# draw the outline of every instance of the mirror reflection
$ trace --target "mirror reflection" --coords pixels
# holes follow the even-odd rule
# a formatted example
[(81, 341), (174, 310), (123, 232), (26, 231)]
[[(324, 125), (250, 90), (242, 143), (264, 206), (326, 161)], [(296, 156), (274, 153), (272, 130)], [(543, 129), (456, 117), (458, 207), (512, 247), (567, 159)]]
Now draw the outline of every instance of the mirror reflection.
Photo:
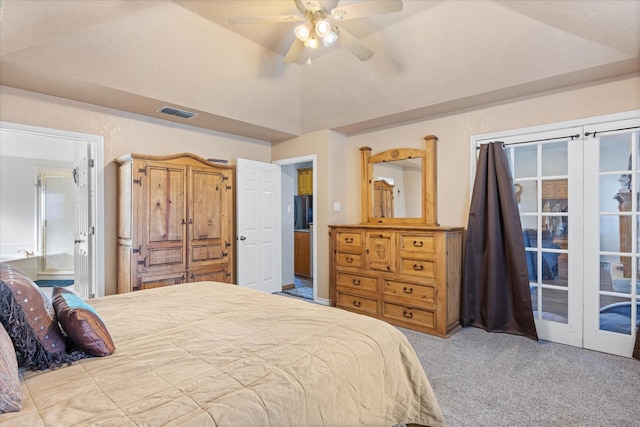
[(422, 214), (422, 183), (423, 179), (421, 158), (412, 158), (378, 163), (374, 163), (372, 176), (373, 194), (372, 202), (373, 218), (420, 218)]

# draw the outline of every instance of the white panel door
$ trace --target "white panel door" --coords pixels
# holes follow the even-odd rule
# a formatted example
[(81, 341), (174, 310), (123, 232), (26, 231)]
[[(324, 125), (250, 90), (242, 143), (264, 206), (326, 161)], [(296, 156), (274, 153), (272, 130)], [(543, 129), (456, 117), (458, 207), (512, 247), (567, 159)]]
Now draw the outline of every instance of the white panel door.
[(238, 158), (236, 166), (237, 176), (237, 199), (236, 204), (237, 226), (237, 277), (238, 285), (253, 288), (269, 293), (281, 291), (282, 287), (281, 278), (281, 232), (280, 203), (281, 173), (279, 165)]
[(95, 257), (95, 223), (93, 215), (92, 202), (95, 203), (95, 194), (92, 190), (92, 180), (95, 180), (95, 167), (92, 167), (93, 157), (91, 151), (93, 146), (83, 141), (76, 141), (74, 148), (74, 165), (73, 176), (75, 185), (74, 234), (74, 288), (84, 299), (96, 296), (96, 282), (94, 278), (95, 270), (92, 257)]

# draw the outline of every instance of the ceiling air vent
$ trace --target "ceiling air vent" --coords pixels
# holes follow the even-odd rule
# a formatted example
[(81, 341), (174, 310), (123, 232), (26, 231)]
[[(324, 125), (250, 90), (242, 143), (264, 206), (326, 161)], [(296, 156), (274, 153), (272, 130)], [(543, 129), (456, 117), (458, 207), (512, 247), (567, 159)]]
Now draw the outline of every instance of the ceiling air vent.
[(165, 106), (158, 110), (158, 112), (175, 116), (180, 117), (186, 119), (190, 119), (199, 114), (191, 112), (174, 108), (166, 106)]

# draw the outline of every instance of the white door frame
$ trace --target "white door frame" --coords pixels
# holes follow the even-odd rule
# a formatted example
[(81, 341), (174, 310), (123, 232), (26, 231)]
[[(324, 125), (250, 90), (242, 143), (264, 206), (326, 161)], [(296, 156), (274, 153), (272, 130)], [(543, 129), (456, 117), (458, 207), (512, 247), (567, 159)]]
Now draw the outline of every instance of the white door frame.
[(317, 202), (316, 198), (317, 192), (317, 156), (313, 153), (312, 155), (308, 155), (284, 159), (273, 161), (273, 163), (282, 166), (298, 164), (299, 163), (312, 162), (312, 180), (314, 200), (313, 199), (312, 211), (314, 227), (312, 235), (312, 259), (313, 269), (312, 273), (313, 293), (313, 298), (314, 302), (318, 302), (317, 291), (317, 279), (318, 275), (317, 270), (318, 266), (317, 255), (317, 226), (316, 228), (317, 220)]
[(104, 221), (104, 139), (102, 136), (27, 125), (5, 122), (0, 122), (0, 129), (10, 132), (23, 133), (54, 138), (58, 138), (63, 141), (68, 141), (72, 143), (79, 141), (85, 142), (94, 146), (96, 174), (97, 178), (92, 186), (92, 190), (96, 196), (95, 199), (95, 205), (92, 210), (95, 214), (93, 221), (95, 228), (95, 247), (89, 249), (95, 253), (92, 257), (93, 264), (93, 289), (96, 289), (96, 297), (105, 295), (105, 244)]

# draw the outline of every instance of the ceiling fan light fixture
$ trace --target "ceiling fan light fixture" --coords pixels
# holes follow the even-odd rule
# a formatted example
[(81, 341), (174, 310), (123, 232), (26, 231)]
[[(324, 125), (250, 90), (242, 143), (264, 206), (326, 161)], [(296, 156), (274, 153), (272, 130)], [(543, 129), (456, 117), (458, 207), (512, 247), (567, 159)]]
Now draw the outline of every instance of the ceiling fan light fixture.
[(314, 35), (306, 40), (305, 42), (305, 46), (310, 48), (313, 49), (317, 49), (319, 46), (318, 40)]
[(334, 31), (330, 31), (327, 35), (323, 37), (323, 42), (324, 46), (329, 46), (333, 44), (337, 40), (338, 36)]
[(339, 21), (343, 20), (345, 15), (346, 15), (346, 12), (340, 9), (336, 8), (335, 8), (331, 10), (330, 14), (331, 18), (337, 21)]
[(322, 19), (318, 20), (315, 24), (315, 31), (318, 37), (324, 37), (328, 35), (331, 31), (331, 26), (326, 20)]
[(297, 26), (294, 31), (297, 38), (302, 41), (306, 43), (310, 36), (312, 31), (312, 24), (308, 21), (304, 23)]

